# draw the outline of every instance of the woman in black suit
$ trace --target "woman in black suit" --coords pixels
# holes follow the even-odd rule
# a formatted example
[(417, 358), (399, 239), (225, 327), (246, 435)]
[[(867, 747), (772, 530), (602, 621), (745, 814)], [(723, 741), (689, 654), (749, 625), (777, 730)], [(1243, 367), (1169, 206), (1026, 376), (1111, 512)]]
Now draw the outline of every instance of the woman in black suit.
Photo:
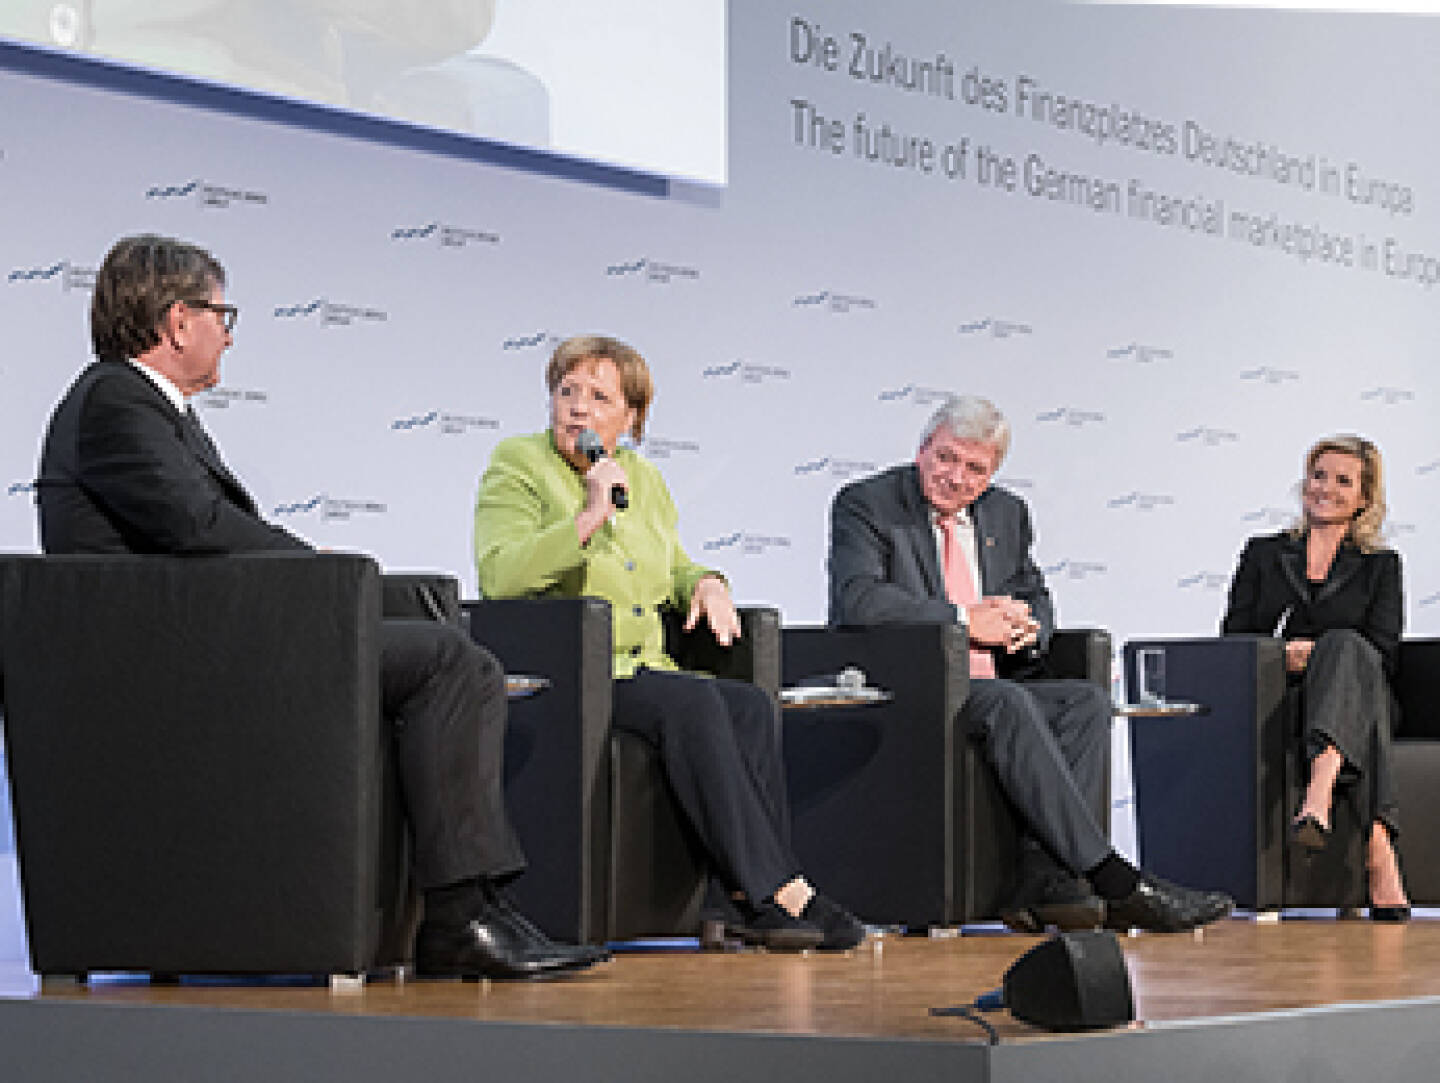
[(1301, 491), (1301, 521), (1287, 531), (1248, 541), (1231, 585), (1222, 632), (1282, 635), (1290, 681), (1301, 689), (1304, 750), (1310, 766), (1308, 785), (1290, 830), (1293, 841), (1310, 851), (1323, 849), (1330, 833), (1332, 800), (1337, 783), (1365, 782), (1370, 824), (1367, 865), (1372, 920), (1408, 921), (1410, 909), (1393, 844), (1398, 828), (1398, 810), (1390, 768), (1391, 692), (1403, 619), (1400, 557), (1381, 543), (1381, 528), (1386, 513), (1380, 452), (1370, 441), (1351, 435), (1322, 439), (1307, 452)]

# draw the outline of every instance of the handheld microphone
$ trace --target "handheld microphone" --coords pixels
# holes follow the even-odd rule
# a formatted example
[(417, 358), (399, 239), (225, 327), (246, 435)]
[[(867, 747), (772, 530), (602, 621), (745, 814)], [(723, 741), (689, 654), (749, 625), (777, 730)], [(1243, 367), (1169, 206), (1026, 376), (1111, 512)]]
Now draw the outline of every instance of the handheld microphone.
[[(587, 428), (581, 431), (576, 438), (575, 447), (593, 465), (606, 456), (604, 447), (599, 437), (594, 431)], [(624, 486), (617, 484), (611, 487), (611, 502), (618, 511), (628, 508), (628, 491)]]

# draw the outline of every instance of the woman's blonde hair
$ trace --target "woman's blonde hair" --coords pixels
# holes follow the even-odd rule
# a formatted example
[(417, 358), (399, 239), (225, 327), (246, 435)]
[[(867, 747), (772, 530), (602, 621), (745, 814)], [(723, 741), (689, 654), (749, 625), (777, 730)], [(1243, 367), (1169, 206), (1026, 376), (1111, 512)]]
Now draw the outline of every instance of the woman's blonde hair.
[(552, 394), (567, 374), (582, 363), (606, 359), (615, 364), (619, 373), (622, 391), (627, 406), (635, 412), (630, 434), (637, 443), (643, 439), (643, 430), (649, 406), (654, 396), (653, 382), (646, 362), (636, 350), (618, 339), (596, 335), (573, 336), (556, 346), (546, 370), (547, 388)]
[[(1348, 528), (1346, 537), (1364, 553), (1383, 548), (1382, 530), (1387, 511), (1384, 490), (1382, 457), (1377, 446), (1367, 439), (1356, 435), (1342, 434), (1319, 439), (1306, 453), (1301, 483), (1302, 489), (1320, 456), (1330, 451), (1355, 457), (1361, 461), (1360, 490), (1362, 504)], [(1308, 526), (1302, 509), (1302, 519), (1292, 528), (1291, 533), (1298, 536)]]

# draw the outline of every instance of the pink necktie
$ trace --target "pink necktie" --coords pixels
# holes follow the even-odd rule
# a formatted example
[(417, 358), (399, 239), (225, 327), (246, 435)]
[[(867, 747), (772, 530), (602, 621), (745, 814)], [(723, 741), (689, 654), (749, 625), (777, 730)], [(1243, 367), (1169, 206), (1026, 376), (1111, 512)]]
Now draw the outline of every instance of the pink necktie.
[[(941, 533), (942, 543), (942, 562), (947, 598), (953, 603), (968, 609), (979, 601), (979, 595), (957, 534), (957, 526), (953, 516), (940, 515), (936, 521)], [(970, 676), (977, 678), (992, 678), (996, 675), (993, 656), (986, 650), (972, 649), (970, 651)]]

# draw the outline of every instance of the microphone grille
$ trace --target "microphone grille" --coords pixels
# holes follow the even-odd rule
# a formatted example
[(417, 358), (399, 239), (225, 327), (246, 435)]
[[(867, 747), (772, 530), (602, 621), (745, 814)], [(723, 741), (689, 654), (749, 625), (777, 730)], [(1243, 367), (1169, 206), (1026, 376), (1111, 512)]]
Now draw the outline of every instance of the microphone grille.
[(581, 431), (576, 438), (575, 448), (593, 462), (603, 456), (604, 448), (600, 439), (594, 431), (587, 428)]

